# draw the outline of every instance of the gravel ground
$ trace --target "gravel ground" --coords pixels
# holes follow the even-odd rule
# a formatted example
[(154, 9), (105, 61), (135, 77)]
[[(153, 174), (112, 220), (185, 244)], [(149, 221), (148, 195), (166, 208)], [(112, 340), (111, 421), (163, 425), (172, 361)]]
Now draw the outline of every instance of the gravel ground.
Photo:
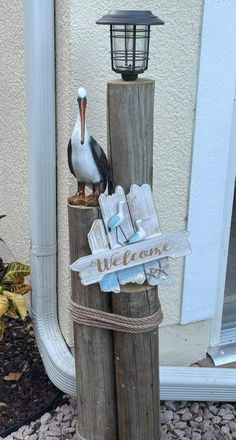
[[(210, 403), (196, 402), (180, 402), (164, 401), (161, 406), (161, 410), (162, 440), (175, 439), (214, 440), (227, 440), (236, 439), (236, 404), (223, 403), (223, 404), (208, 402)], [(23, 426), (16, 432), (6, 437), (5, 440), (75, 440), (76, 436), (75, 432), (76, 426), (76, 406), (74, 401), (70, 400), (69, 404), (65, 404), (57, 408), (54, 414), (47, 413), (42, 416), (40, 420), (33, 422), (28, 426)]]

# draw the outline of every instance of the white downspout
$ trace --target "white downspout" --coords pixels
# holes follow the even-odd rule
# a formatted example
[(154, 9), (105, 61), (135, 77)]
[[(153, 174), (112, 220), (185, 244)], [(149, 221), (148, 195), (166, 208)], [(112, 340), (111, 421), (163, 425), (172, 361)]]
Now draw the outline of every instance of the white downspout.
[(32, 252), (31, 259), (33, 292), (32, 297), (32, 313), (37, 343), (45, 368), (50, 379), (62, 391), (76, 397), (75, 364), (74, 360), (63, 338), (59, 327), (57, 315), (56, 264), (56, 166), (55, 125), (55, 61), (54, 38), (54, 0), (24, 0), (25, 41), (27, 104), (28, 130), (30, 205)]

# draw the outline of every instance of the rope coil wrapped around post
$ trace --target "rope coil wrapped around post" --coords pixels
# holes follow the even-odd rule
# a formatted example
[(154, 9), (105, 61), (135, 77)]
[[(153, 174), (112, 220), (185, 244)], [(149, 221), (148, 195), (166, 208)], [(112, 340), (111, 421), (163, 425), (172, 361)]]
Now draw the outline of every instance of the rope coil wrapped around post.
[[(149, 332), (155, 330), (163, 320), (163, 315), (160, 303), (158, 299), (158, 307), (157, 311), (153, 314), (146, 317), (140, 318), (132, 318), (119, 315), (88, 307), (75, 303), (71, 298), (69, 304), (69, 309), (71, 313), (73, 321), (78, 324), (87, 326), (101, 328), (121, 332), (131, 333), (135, 334)], [(87, 440), (80, 434), (78, 424), (76, 431), (77, 440)]]
[(142, 333), (149, 332), (157, 328), (160, 323), (162, 322), (163, 318), (160, 302), (158, 303), (158, 307), (157, 311), (153, 314), (146, 317), (140, 318), (132, 318), (110, 313), (104, 311), (83, 306), (74, 302), (71, 298), (70, 300), (69, 309), (71, 312), (73, 321), (80, 325), (82, 325), (100, 328), (121, 332), (139, 334), (137, 333)]

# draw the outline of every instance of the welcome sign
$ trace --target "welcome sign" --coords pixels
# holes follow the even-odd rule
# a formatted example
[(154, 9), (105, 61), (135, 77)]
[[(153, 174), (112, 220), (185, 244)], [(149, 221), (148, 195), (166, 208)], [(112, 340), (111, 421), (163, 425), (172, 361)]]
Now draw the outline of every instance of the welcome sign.
[[(96, 282), (100, 282), (105, 275), (124, 269), (134, 267), (140, 265), (166, 257), (170, 257), (174, 258), (189, 255), (191, 251), (188, 239), (189, 234), (185, 231), (168, 234), (161, 234), (161, 237), (155, 237), (147, 239), (143, 242), (132, 244), (119, 249), (112, 249), (105, 251), (97, 252), (96, 254), (84, 257), (81, 258), (71, 265), (72, 270), (80, 272), (81, 282), (85, 285), (89, 285)], [(159, 271), (163, 270), (160, 267)]]
[[(182, 257), (191, 254), (191, 248), (188, 239), (189, 233), (184, 231), (162, 234), (160, 230), (150, 186), (146, 185), (138, 186), (132, 184), (129, 195), (125, 196), (123, 188), (119, 186), (113, 195), (109, 196), (102, 194), (99, 199), (103, 219), (96, 220), (93, 224), (88, 236), (89, 243), (92, 254), (81, 258), (71, 265), (71, 269), (79, 272), (82, 284), (86, 286), (100, 281), (101, 290), (119, 292), (121, 285), (130, 282), (141, 284), (146, 280), (151, 286), (163, 283), (170, 283), (170, 275), (169, 258)], [(108, 224), (110, 219), (117, 214), (119, 203), (122, 199), (125, 203), (122, 224), (113, 230), (109, 230)], [(134, 224), (140, 219), (146, 235), (144, 239), (135, 243), (126, 244), (128, 237), (135, 233)]]

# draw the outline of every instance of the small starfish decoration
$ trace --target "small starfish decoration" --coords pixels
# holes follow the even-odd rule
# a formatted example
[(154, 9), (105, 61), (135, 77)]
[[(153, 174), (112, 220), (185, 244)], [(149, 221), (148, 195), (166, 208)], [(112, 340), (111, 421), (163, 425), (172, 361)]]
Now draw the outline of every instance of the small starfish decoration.
[(165, 265), (167, 266), (156, 268), (150, 268), (150, 270), (148, 274), (147, 275), (147, 276), (150, 280), (151, 277), (157, 278), (158, 280), (160, 273), (162, 273), (167, 276), (168, 276), (168, 273), (164, 270), (169, 266)]

